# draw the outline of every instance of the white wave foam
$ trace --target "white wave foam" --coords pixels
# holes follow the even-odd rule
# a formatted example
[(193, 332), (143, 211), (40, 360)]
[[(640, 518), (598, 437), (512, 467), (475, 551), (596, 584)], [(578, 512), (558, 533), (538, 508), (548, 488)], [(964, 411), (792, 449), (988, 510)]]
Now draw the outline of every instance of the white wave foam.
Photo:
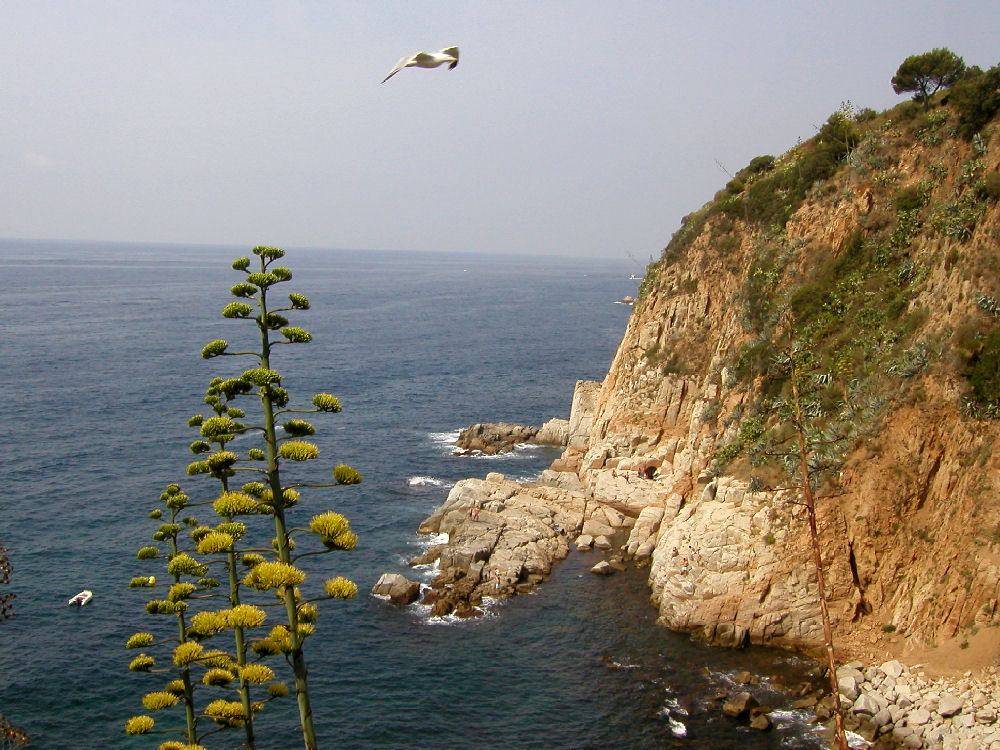
[(415, 476), (409, 478), (406, 483), (410, 486), (421, 486), (444, 487), (449, 485), (448, 482), (433, 477), (425, 476)]

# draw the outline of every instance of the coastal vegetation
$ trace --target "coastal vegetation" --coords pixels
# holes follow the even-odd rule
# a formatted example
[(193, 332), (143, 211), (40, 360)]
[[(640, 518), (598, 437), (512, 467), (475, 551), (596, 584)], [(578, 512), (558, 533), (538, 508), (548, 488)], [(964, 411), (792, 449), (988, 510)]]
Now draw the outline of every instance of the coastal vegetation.
[[(200, 433), (188, 448), (197, 458), (187, 467), (187, 475), (214, 480), (195, 500), (174, 483), (167, 486), (149, 517), (156, 524), (152, 544), (138, 549), (138, 560), (160, 562), (159, 572), (132, 578), (130, 587), (157, 592), (145, 605), (147, 614), (174, 619), (175, 635), (161, 637), (145, 631), (132, 634), (125, 647), (141, 651), (129, 664), (130, 671), (157, 674), (165, 681), (141, 700), (150, 713), (177, 707), (184, 712), (183, 724), (154, 730), (155, 720), (146, 713), (126, 721), (125, 732), (135, 735), (158, 731), (177, 733), (184, 739), (161, 743), (160, 750), (201, 747), (205, 738), (223, 730), (243, 729), (243, 747), (256, 747), (254, 717), (265, 705), (288, 694), (288, 688), (268, 661), (282, 655), (291, 671), (304, 744), (307, 750), (318, 747), (310, 700), (304, 644), (315, 628), (320, 600), (354, 598), (357, 586), (343, 577), (330, 578), (319, 591), (305, 592), (306, 573), (298, 561), (308, 556), (355, 548), (356, 539), (345, 516), (330, 510), (313, 516), (307, 526), (293, 526), (289, 517), (300, 502), (300, 489), (360, 483), (360, 473), (344, 464), (334, 467), (332, 483), (289, 482), (290, 467), (319, 457), (319, 448), (307, 439), (316, 429), (299, 415), (341, 412), (340, 400), (326, 392), (313, 396), (311, 409), (293, 408), (279, 372), (272, 368), (272, 356), (280, 346), (308, 343), (312, 336), (304, 329), (290, 325), (284, 314), (309, 310), (309, 298), (292, 291), (286, 304), (277, 303), (269, 294), (292, 277), (291, 270), (276, 264), (285, 252), (277, 248), (255, 247), (256, 264), (244, 256), (232, 264), (245, 278), (230, 289), (236, 300), (223, 307), (222, 316), (252, 324), (257, 346), (232, 352), (228, 340), (212, 340), (202, 350), (203, 358), (250, 357), (254, 366), (233, 377), (212, 379), (203, 400), (210, 413), (193, 415), (187, 425)], [(305, 532), (319, 537), (319, 549), (297, 552), (296, 541)], [(239, 405), (247, 396), (258, 404), (253, 424), (246, 424), (247, 411)], [(239, 436), (251, 439), (242, 456), (231, 445)], [(155, 649), (166, 654), (165, 665), (152, 655)], [(206, 512), (213, 520), (204, 522), (191, 515)], [(273, 523), (273, 538), (265, 528)]]
[[(833, 692), (837, 695), (833, 642), (824, 589), (823, 559), (816, 524), (817, 504), (845, 493), (839, 481), (850, 456), (866, 450), (895, 409), (927, 399), (923, 377), (936, 372), (942, 381), (964, 383), (956, 412), (971, 420), (1000, 418), (1000, 310), (996, 222), (990, 221), (986, 242), (978, 230), (1000, 201), (1000, 175), (996, 170), (997, 115), (1000, 110), (1000, 65), (983, 72), (945, 48), (906, 58), (891, 81), (896, 93), (913, 93), (913, 99), (881, 114), (845, 102), (806, 140), (780, 156), (756, 156), (700, 209), (686, 216), (659, 259), (650, 264), (640, 290), (637, 311), (654, 295), (696, 295), (710, 277), (720, 290), (731, 289), (730, 306), (737, 311), (738, 330), (716, 348), (693, 344), (705, 329), (669, 332), (679, 348), (656, 347), (656, 362), (670, 362), (670, 372), (693, 373), (707, 369), (712, 349), (724, 383), (738, 403), (726, 423), (732, 425), (715, 449), (712, 474), (741, 477), (753, 492), (778, 492), (791, 485), (809, 521)], [(933, 314), (942, 288), (973, 289), (976, 309), (962, 320)], [(870, 611), (852, 552), (850, 563), (859, 612)], [(702, 284), (691, 285), (693, 256), (698, 258)], [(957, 296), (947, 304), (947, 314), (961, 302)], [(842, 720), (838, 718), (839, 741), (844, 748)]]

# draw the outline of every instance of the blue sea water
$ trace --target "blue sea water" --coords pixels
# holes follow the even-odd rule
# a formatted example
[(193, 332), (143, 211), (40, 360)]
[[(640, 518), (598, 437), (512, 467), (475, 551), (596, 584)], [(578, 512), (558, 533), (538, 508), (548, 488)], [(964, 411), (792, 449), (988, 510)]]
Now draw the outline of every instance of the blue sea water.
[[(280, 347), (273, 360), (296, 404), (306, 405), (314, 392), (332, 392), (342, 400), (343, 413), (311, 417), (325, 470), (342, 461), (358, 469), (366, 480), (359, 486), (305, 491), (298, 523), (328, 508), (346, 514), (360, 540), (355, 551), (314, 558), (309, 573), (317, 579), (343, 574), (358, 583), (360, 596), (348, 602), (325, 602), (307, 653), (315, 718), (322, 748), (808, 748), (821, 743), (795, 711), (781, 711), (777, 730), (762, 735), (723, 718), (712, 695), (742, 668), (796, 684), (812, 665), (784, 652), (711, 649), (657, 626), (641, 571), (606, 578), (590, 575), (593, 553), (572, 553), (536, 593), (492, 604), (483, 618), (468, 621), (432, 620), (425, 607), (397, 608), (367, 593), (383, 571), (430, 578), (434, 571), (409, 569), (406, 562), (430, 543), (414, 532), (459, 479), (499, 471), (522, 481), (536, 477), (557, 454), (541, 447), (495, 458), (454, 457), (449, 442), (470, 422), (503, 420), (539, 425), (551, 417), (567, 417), (575, 380), (604, 378), (630, 311), (614, 301), (635, 291), (632, 264), (608, 260), (456, 254), (290, 250), (284, 262), (295, 274), (287, 288), (308, 295), (313, 308), (291, 320), (314, 334), (311, 345)], [(218, 315), (239, 275), (229, 267), (242, 248), (0, 240), (5, 282), (0, 289), (4, 453), (0, 502), (0, 542), (10, 550), (16, 618), (0, 623), (0, 714), (29, 733), (34, 748), (155, 748), (164, 737), (127, 738), (124, 720), (142, 712), (141, 695), (160, 686), (159, 678), (127, 672), (126, 637), (140, 629), (172, 634), (171, 624), (144, 613), (149, 591), (127, 588), (131, 577), (164, 572), (134, 557), (156, 527), (146, 516), (166, 484), (178, 481), (190, 495), (211, 494), (212, 481), (186, 478), (189, 415), (202, 412), (205, 386), (213, 376), (230, 377), (253, 364), (228, 358), (201, 360), (201, 346), (215, 338), (246, 342), (247, 325)], [(278, 750), (303, 746), (291, 696), (260, 714), (258, 747)], [(764, 703), (781, 708), (790, 701), (766, 680), (755, 689)], [(94, 602), (82, 608), (67, 608), (66, 599), (85, 587), (94, 590)], [(207, 747), (240, 747), (241, 732), (209, 736)]]

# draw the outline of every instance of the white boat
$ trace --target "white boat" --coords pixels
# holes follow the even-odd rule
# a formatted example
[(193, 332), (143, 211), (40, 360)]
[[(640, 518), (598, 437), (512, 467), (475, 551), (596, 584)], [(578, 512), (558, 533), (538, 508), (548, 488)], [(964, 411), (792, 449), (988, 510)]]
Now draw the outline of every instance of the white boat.
[(73, 605), (82, 606), (90, 602), (93, 596), (92, 590), (84, 590), (68, 600), (67, 604), (71, 606)]

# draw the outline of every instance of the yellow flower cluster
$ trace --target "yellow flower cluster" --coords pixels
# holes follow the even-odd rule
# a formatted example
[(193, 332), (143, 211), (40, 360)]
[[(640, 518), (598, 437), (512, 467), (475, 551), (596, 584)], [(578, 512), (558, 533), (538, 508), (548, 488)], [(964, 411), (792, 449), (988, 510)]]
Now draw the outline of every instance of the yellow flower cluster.
[(143, 715), (131, 717), (125, 724), (125, 730), (128, 735), (138, 735), (147, 733), (154, 727), (154, 720), (148, 716)]
[(134, 634), (127, 640), (125, 648), (128, 649), (132, 649), (144, 647), (152, 644), (154, 640), (154, 636), (150, 633), (146, 632), (139, 632)]
[(233, 673), (229, 670), (218, 668), (213, 668), (206, 671), (202, 678), (202, 682), (207, 686), (226, 687), (234, 678)]
[(205, 709), (205, 714), (214, 721), (222, 726), (237, 727), (244, 725), (245, 717), (242, 704), (236, 701), (227, 701), (222, 699), (218, 699), (208, 704)]
[(267, 637), (259, 641), (254, 642), (251, 647), (254, 652), (260, 655), (271, 655), (279, 653), (288, 653), (291, 649), (291, 642), (290, 633), (287, 627), (283, 625), (276, 625), (270, 632)]
[(280, 457), (285, 459), (299, 462), (311, 460), (317, 458), (319, 454), (319, 448), (311, 443), (305, 441), (294, 440), (283, 443), (280, 447), (278, 452)]
[(130, 671), (139, 672), (149, 672), (155, 664), (155, 659), (147, 654), (141, 653), (132, 660), (128, 667)]
[(148, 710), (153, 711), (171, 707), (178, 703), (178, 697), (170, 692), (161, 691), (147, 693), (142, 699), (142, 704)]
[(275, 672), (269, 667), (262, 664), (251, 664), (242, 668), (239, 673), (241, 678), (249, 683), (259, 685), (266, 683), (275, 678)]
[(356, 597), (358, 589), (356, 584), (343, 577), (339, 576), (325, 581), (325, 590), (328, 596), (340, 599), (351, 599)]
[(258, 500), (243, 492), (224, 492), (213, 504), (213, 508), (218, 515), (222, 517), (229, 518), (239, 515), (248, 515), (255, 514), (258, 509)]
[(167, 597), (169, 602), (177, 602), (186, 598), (196, 591), (197, 587), (193, 584), (188, 582), (180, 582), (172, 585), (168, 591)]
[(211, 650), (202, 653), (201, 661), (206, 667), (210, 667), (229, 670), (234, 673), (237, 667), (230, 655), (223, 651), (219, 650)]
[(341, 411), (342, 408), (338, 398), (330, 394), (325, 393), (315, 394), (312, 400), (313, 404), (319, 411), (336, 413)]
[(205, 575), (208, 569), (206, 565), (201, 564), (195, 561), (191, 556), (186, 553), (180, 553), (172, 558), (167, 568), (169, 574), (174, 575), (188, 575), (200, 577)]
[(204, 611), (196, 614), (191, 619), (190, 630), (195, 634), (202, 637), (207, 637), (222, 631), (227, 625), (227, 617), (225, 612), (221, 612)]
[(234, 543), (234, 539), (230, 534), (218, 531), (212, 531), (203, 538), (198, 544), (198, 553), (204, 555), (215, 554), (226, 551), (231, 550)]
[(245, 577), (242, 583), (257, 590), (277, 589), (282, 587), (295, 586), (305, 581), (305, 573), (290, 564), (276, 561), (258, 563)]
[(175, 647), (173, 654), (173, 662), (176, 667), (184, 667), (197, 660), (202, 656), (203, 648), (199, 643), (189, 641), (180, 644)]
[(263, 625), (266, 619), (266, 613), (260, 608), (254, 605), (242, 604), (234, 607), (226, 613), (226, 618), (229, 626), (233, 627), (250, 628), (259, 627)]

